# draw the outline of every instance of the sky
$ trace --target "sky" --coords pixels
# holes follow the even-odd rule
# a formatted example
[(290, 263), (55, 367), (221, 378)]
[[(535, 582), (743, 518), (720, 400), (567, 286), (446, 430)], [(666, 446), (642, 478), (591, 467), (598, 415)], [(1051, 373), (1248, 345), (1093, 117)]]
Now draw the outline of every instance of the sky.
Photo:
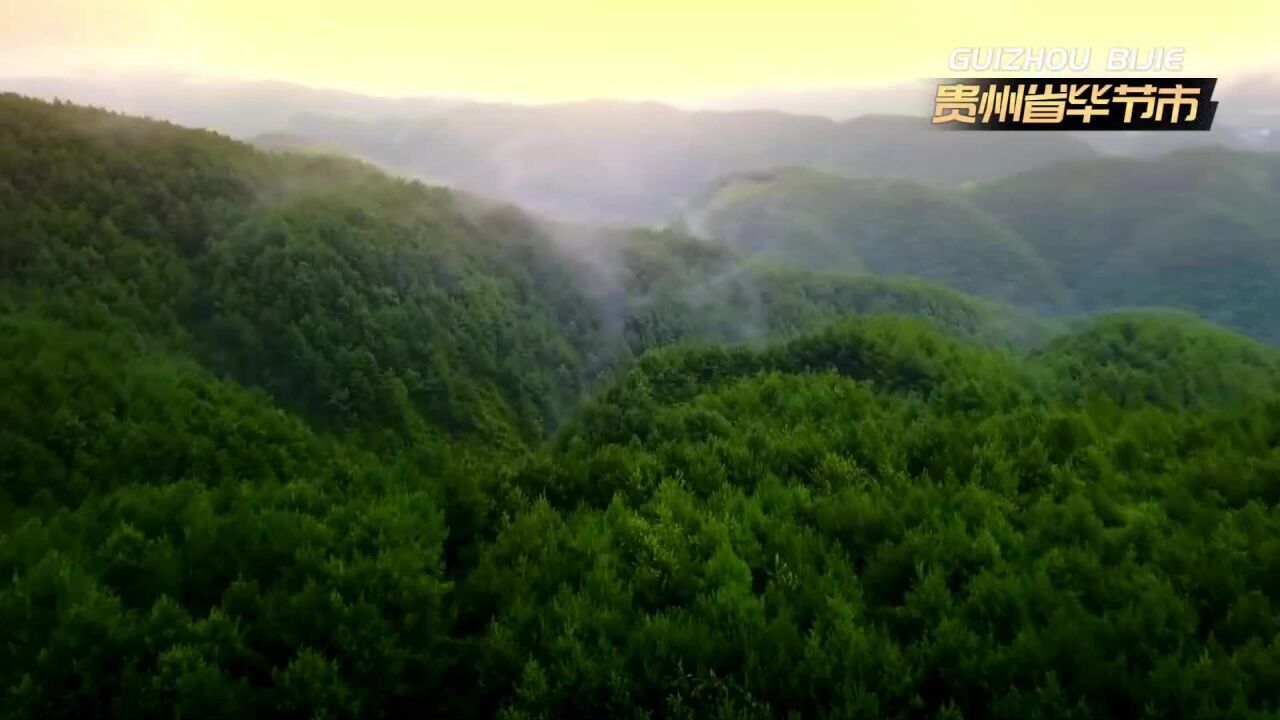
[(947, 57), (954, 47), (1046, 46), (1093, 47), (1096, 55), (1110, 45), (1184, 47), (1189, 74), (1217, 76), (1280, 64), (1275, 33), (1280, 24), (1279, 0), (1216, 0), (1210, 3), (1086, 0), (1063, 3), (1009, 0), (933, 2), (877, 0), (425, 0), (0, 0), (0, 75), (58, 75), (90, 72), (165, 71), (220, 78), (271, 79), (378, 95), (442, 95), (541, 102), (591, 98), (688, 100), (756, 89), (785, 90), (884, 84), (947, 75)]

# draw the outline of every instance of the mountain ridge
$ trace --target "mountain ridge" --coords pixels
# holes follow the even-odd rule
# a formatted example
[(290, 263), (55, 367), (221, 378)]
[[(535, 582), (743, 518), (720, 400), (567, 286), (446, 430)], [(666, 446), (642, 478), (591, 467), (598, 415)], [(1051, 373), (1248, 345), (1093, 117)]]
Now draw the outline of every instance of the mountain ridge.
[(1275, 348), (1179, 315), (1128, 313), (1067, 328), (924, 281), (793, 269), (663, 228), (567, 227), (495, 201), (392, 177), (352, 158), (267, 152), (213, 133), (0, 94), (0, 653), (0, 716), (16, 718), (379, 718), (462, 717), (879, 718), (1224, 716), (1262, 720), (1280, 709), (1280, 483), (1280, 355)]
[[(916, 275), (973, 293), (1060, 314), (1161, 305), (1195, 312), (1228, 326), (1274, 342), (1280, 334), (1267, 309), (1280, 300), (1271, 281), (1280, 269), (1280, 154), (1202, 148), (1182, 150), (1156, 158), (1097, 157), (1064, 161), (951, 190), (889, 180), (869, 180), (811, 168), (758, 171), (728, 176), (694, 200), (673, 223), (715, 241), (797, 265), (862, 268), (874, 273)], [(1023, 259), (1020, 270), (1009, 264), (1008, 249)], [(1023, 290), (1007, 286), (1011, 278), (1026, 282)]]

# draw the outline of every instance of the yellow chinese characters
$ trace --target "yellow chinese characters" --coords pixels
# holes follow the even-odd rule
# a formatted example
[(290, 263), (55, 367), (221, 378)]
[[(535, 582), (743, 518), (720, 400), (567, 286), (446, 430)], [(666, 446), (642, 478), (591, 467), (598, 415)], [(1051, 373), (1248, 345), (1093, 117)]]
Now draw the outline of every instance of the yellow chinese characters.
[[(1005, 127), (1012, 125), (1059, 125), (1095, 127), (1094, 118), (1111, 119), (1111, 125), (1144, 121), (1145, 125), (1191, 123), (1199, 116), (1201, 88), (1175, 83), (1168, 87), (1147, 84), (1137, 85), (1096, 82), (1056, 83), (1005, 81), (946, 82), (937, 87), (932, 124), (956, 123)], [(1123, 115), (1117, 106), (1116, 118), (1111, 118), (1112, 105), (1123, 105)]]

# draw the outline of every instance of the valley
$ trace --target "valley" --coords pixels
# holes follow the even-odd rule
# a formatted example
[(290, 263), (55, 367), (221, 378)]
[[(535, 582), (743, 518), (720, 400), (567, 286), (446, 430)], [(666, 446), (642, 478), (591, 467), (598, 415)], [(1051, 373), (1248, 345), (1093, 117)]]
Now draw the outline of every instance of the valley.
[[(1279, 163), (1271, 153), (1199, 148), (1147, 159), (1104, 156), (1074, 139), (943, 149), (893, 118), (835, 123), (756, 114), (730, 129), (718, 113), (678, 118), (652, 107), (622, 133), (607, 104), (555, 109), (511, 145), (505, 108), (430, 109), (431, 121), (391, 119), (373, 144), (356, 119), (269, 151), (210, 131), (4, 93), (0, 110), (0, 717), (724, 717), (1274, 717), (1280, 704), (1280, 327)], [(357, 143), (373, 162), (430, 161), (463, 188), (434, 187), (346, 155)], [(573, 194), (598, 222), (547, 212)], [(537, 156), (539, 172), (522, 175), (500, 165)], [(580, 127), (571, 153), (559, 128)]]

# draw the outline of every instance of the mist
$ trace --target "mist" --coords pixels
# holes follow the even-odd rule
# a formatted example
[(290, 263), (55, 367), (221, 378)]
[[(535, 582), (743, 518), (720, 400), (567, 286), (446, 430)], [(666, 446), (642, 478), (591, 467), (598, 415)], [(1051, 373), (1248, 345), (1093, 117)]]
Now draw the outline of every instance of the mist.
[(902, 178), (935, 185), (957, 185), (994, 178), (1060, 161), (1109, 154), (1149, 157), (1188, 147), (1216, 145), (1254, 150), (1280, 150), (1280, 88), (1271, 72), (1222, 83), (1219, 122), (1212, 133), (1128, 134), (1124, 133), (1034, 134), (936, 133), (923, 118), (930, 110), (931, 85), (921, 82), (839, 88), (745, 92), (675, 106), (658, 102), (586, 101), (540, 105), (521, 105), (435, 97), (386, 98), (277, 82), (211, 80), (175, 74), (112, 74), (1, 79), (0, 88), (46, 99), (58, 98), (217, 131), (267, 148), (349, 155), (408, 178), (505, 199), (557, 219), (593, 223), (665, 223), (683, 212), (688, 201), (731, 175), (786, 166), (812, 166), (854, 177)]

